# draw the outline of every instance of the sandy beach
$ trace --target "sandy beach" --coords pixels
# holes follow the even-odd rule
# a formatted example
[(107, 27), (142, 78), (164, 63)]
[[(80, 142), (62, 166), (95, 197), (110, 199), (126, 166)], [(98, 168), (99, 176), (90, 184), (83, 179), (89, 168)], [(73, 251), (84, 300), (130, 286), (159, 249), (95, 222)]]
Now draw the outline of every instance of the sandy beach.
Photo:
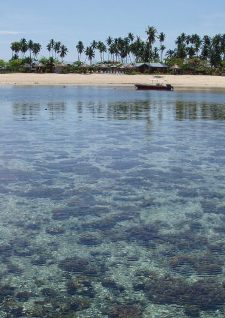
[(151, 83), (152, 80), (164, 81), (173, 85), (175, 89), (225, 89), (225, 76), (214, 76), (192, 75), (163, 75), (159, 76), (149, 75), (132, 75), (110, 74), (42, 74), (30, 73), (32, 74), (22, 73), (13, 73), (11, 74), (0, 74), (0, 85), (78, 85), (115, 86), (132, 86), (136, 83)]

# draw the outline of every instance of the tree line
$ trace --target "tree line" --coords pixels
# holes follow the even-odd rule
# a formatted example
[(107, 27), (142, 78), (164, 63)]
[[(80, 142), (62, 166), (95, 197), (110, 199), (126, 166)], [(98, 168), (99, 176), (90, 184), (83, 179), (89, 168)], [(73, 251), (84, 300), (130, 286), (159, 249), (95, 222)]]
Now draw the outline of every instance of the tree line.
[[(82, 54), (85, 56), (85, 60), (89, 60), (90, 64), (91, 64), (96, 55), (96, 51), (98, 50), (101, 62), (106, 60), (108, 61), (125, 63), (153, 61), (162, 61), (162, 55), (166, 47), (162, 44), (165, 40), (165, 34), (162, 32), (157, 35), (157, 30), (153, 27), (148, 27), (146, 31), (147, 37), (146, 41), (142, 40), (139, 36), (134, 36), (134, 34), (130, 33), (125, 37), (113, 38), (109, 35), (105, 42), (93, 40), (90, 45), (85, 47), (84, 43), (80, 41), (75, 45), (78, 61), (81, 61)], [(10, 47), (12, 51), (12, 59), (27, 58), (31, 60), (35, 60), (40, 52), (42, 47), (40, 43), (36, 43), (31, 40), (27, 40), (24, 38), (17, 42), (12, 42)], [(49, 53), (49, 57), (56, 59), (60, 57), (63, 61), (68, 52), (67, 47), (60, 42), (53, 39), (51, 39), (46, 47)], [(152, 47), (156, 40), (159, 39), (160, 47)], [(28, 51), (29, 53), (29, 57), (25, 56)], [(104, 58), (107, 53), (107, 59)]]
[[(218, 68), (225, 67), (225, 34), (217, 34), (211, 37), (207, 35), (201, 36), (197, 34), (189, 34), (182, 33), (175, 39), (175, 48), (166, 50), (165, 43), (166, 35), (162, 32), (158, 32), (156, 28), (152, 26), (148, 26), (145, 32), (147, 37), (144, 40), (130, 32), (124, 37), (119, 37), (115, 38), (108, 36), (105, 42), (93, 40), (88, 46), (84, 45), (83, 41), (79, 41), (73, 46), (77, 53), (77, 61), (79, 62), (88, 60), (91, 66), (97, 52), (101, 62), (115, 62), (126, 63), (149, 62), (163, 62), (170, 65), (174, 64), (183, 65), (191, 64), (205, 67)], [(17, 42), (12, 42), (10, 47), (12, 51), (12, 60), (16, 60), (21, 59), (31, 63), (37, 60), (42, 48), (41, 44), (24, 38)], [(49, 53), (49, 58), (53, 61), (59, 61), (63, 62), (68, 52), (68, 48), (59, 41), (51, 39), (46, 47)]]

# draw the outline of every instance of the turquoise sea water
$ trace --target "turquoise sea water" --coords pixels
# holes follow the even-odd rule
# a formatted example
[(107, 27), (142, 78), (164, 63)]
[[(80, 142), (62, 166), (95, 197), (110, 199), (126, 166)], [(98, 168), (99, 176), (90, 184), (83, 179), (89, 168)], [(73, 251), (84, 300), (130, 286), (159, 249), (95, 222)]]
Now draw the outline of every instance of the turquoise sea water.
[(92, 318), (121, 318), (224, 317), (225, 307), (225, 115), (225, 92), (201, 91), (143, 92), (128, 88), (68, 87), (1, 87), (0, 92), (0, 312), (0, 317)]

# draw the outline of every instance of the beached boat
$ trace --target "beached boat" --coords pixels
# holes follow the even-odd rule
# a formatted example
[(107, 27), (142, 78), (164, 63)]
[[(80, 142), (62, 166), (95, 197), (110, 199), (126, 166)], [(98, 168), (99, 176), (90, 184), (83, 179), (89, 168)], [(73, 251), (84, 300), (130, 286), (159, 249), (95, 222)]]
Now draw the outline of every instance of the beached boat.
[(139, 90), (155, 90), (166, 91), (170, 91), (174, 90), (174, 88), (171, 84), (167, 84), (156, 82), (157, 83), (143, 84), (135, 84), (136, 89)]

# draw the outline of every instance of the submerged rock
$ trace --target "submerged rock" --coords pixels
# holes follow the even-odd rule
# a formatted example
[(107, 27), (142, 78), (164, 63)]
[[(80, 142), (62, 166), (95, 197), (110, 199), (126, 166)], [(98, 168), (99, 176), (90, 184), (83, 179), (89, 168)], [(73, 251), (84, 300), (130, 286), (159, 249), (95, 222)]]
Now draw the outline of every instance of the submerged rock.
[(8, 243), (0, 243), (0, 256), (11, 256), (13, 252), (13, 245)]
[(52, 288), (46, 287), (47, 288), (43, 288), (41, 291), (41, 294), (46, 297), (49, 298), (53, 298), (57, 296), (57, 292)]
[(185, 306), (185, 308), (184, 313), (189, 317), (197, 318), (200, 317), (200, 311), (198, 306), (192, 305), (189, 305)]
[(6, 297), (14, 296), (15, 292), (15, 287), (8, 285), (0, 285), (0, 301), (3, 301), (5, 298)]
[(66, 285), (68, 294), (73, 295), (79, 295), (86, 296), (90, 298), (93, 298), (95, 294), (90, 278), (86, 276), (76, 276), (78, 277), (74, 277), (68, 281)]
[(60, 188), (41, 187), (37, 187), (36, 189), (35, 187), (30, 190), (26, 192), (21, 192), (19, 195), (23, 197), (30, 198), (48, 198), (54, 200), (60, 200), (64, 198), (64, 190)]
[(59, 235), (65, 233), (65, 228), (61, 226), (50, 226), (46, 228), (46, 233), (47, 233), (51, 235)]
[(75, 272), (80, 273), (84, 272), (88, 267), (89, 269), (89, 262), (86, 258), (76, 257), (70, 257), (72, 258), (67, 258), (61, 261), (60, 260), (59, 266), (62, 270), (70, 272)]
[[(145, 292), (150, 301), (157, 304), (173, 304), (181, 306), (185, 306), (187, 311), (187, 306), (195, 306), (195, 310), (192, 311), (196, 313), (201, 310), (206, 311), (221, 309), (220, 308), (225, 305), (225, 290), (224, 285), (214, 280), (199, 280), (195, 282), (191, 283), (184, 279), (180, 278), (173, 277), (169, 275), (159, 275), (155, 273), (145, 273), (145, 276), (143, 276), (143, 272), (138, 281), (134, 285), (134, 290), (141, 290)], [(191, 312), (190, 307), (189, 308), (189, 313)]]
[(5, 298), (1, 304), (1, 308), (6, 314), (7, 312), (7, 317), (22, 317), (24, 313), (23, 308), (14, 298), (10, 297), (9, 298)]
[(20, 275), (22, 272), (23, 271), (22, 268), (21, 268), (16, 264), (9, 262), (7, 262), (7, 269), (8, 273), (16, 275)]
[(140, 307), (140, 306), (133, 304), (129, 305), (123, 304), (116, 304), (109, 310), (108, 315), (108, 317), (111, 318), (142, 318), (142, 311)]
[(118, 283), (111, 277), (105, 277), (102, 281), (102, 283), (101, 281), (103, 287), (107, 288), (115, 292), (122, 292), (126, 289), (123, 286)]
[(39, 223), (31, 222), (33, 223), (29, 223), (25, 225), (25, 228), (28, 230), (35, 231), (39, 231), (41, 228), (41, 224)]
[(126, 230), (126, 239), (129, 241), (136, 241), (145, 246), (151, 245), (153, 241), (158, 240), (160, 239), (160, 235), (158, 231), (158, 225), (150, 224), (146, 225), (139, 225), (131, 227)]
[(31, 258), (31, 264), (38, 266), (42, 266), (46, 264), (48, 260), (49, 254), (48, 256), (46, 255), (35, 255), (35, 256)]
[(76, 273), (80, 274), (81, 273), (87, 275), (93, 276), (97, 276), (101, 273), (105, 271), (105, 269), (104, 265), (93, 260), (93, 261), (89, 259), (76, 256), (69, 258), (67, 258), (59, 262), (59, 268), (67, 272)]
[(210, 254), (199, 255), (187, 254), (179, 254), (181, 255), (177, 255), (170, 258), (169, 263), (172, 269), (178, 271), (178, 272), (182, 272), (184, 268), (189, 268), (190, 271), (195, 271), (197, 274), (202, 275), (217, 275), (222, 273), (223, 271), (223, 261), (222, 263), (220, 259), (214, 257)]
[(56, 208), (58, 209), (53, 209), (52, 212), (52, 219), (60, 221), (62, 220), (66, 220), (73, 216), (73, 212), (72, 208)]
[(101, 244), (102, 242), (99, 236), (94, 233), (87, 232), (85, 233), (84, 233), (79, 236), (78, 243), (82, 244), (83, 245), (93, 246)]
[(89, 300), (85, 298), (79, 298), (81, 297), (77, 298), (71, 299), (70, 304), (70, 310), (75, 311), (81, 311), (90, 307), (91, 304)]
[(30, 291), (20, 291), (15, 294), (16, 299), (18, 299), (20, 301), (25, 301), (30, 300), (28, 299), (34, 296), (34, 293)]

